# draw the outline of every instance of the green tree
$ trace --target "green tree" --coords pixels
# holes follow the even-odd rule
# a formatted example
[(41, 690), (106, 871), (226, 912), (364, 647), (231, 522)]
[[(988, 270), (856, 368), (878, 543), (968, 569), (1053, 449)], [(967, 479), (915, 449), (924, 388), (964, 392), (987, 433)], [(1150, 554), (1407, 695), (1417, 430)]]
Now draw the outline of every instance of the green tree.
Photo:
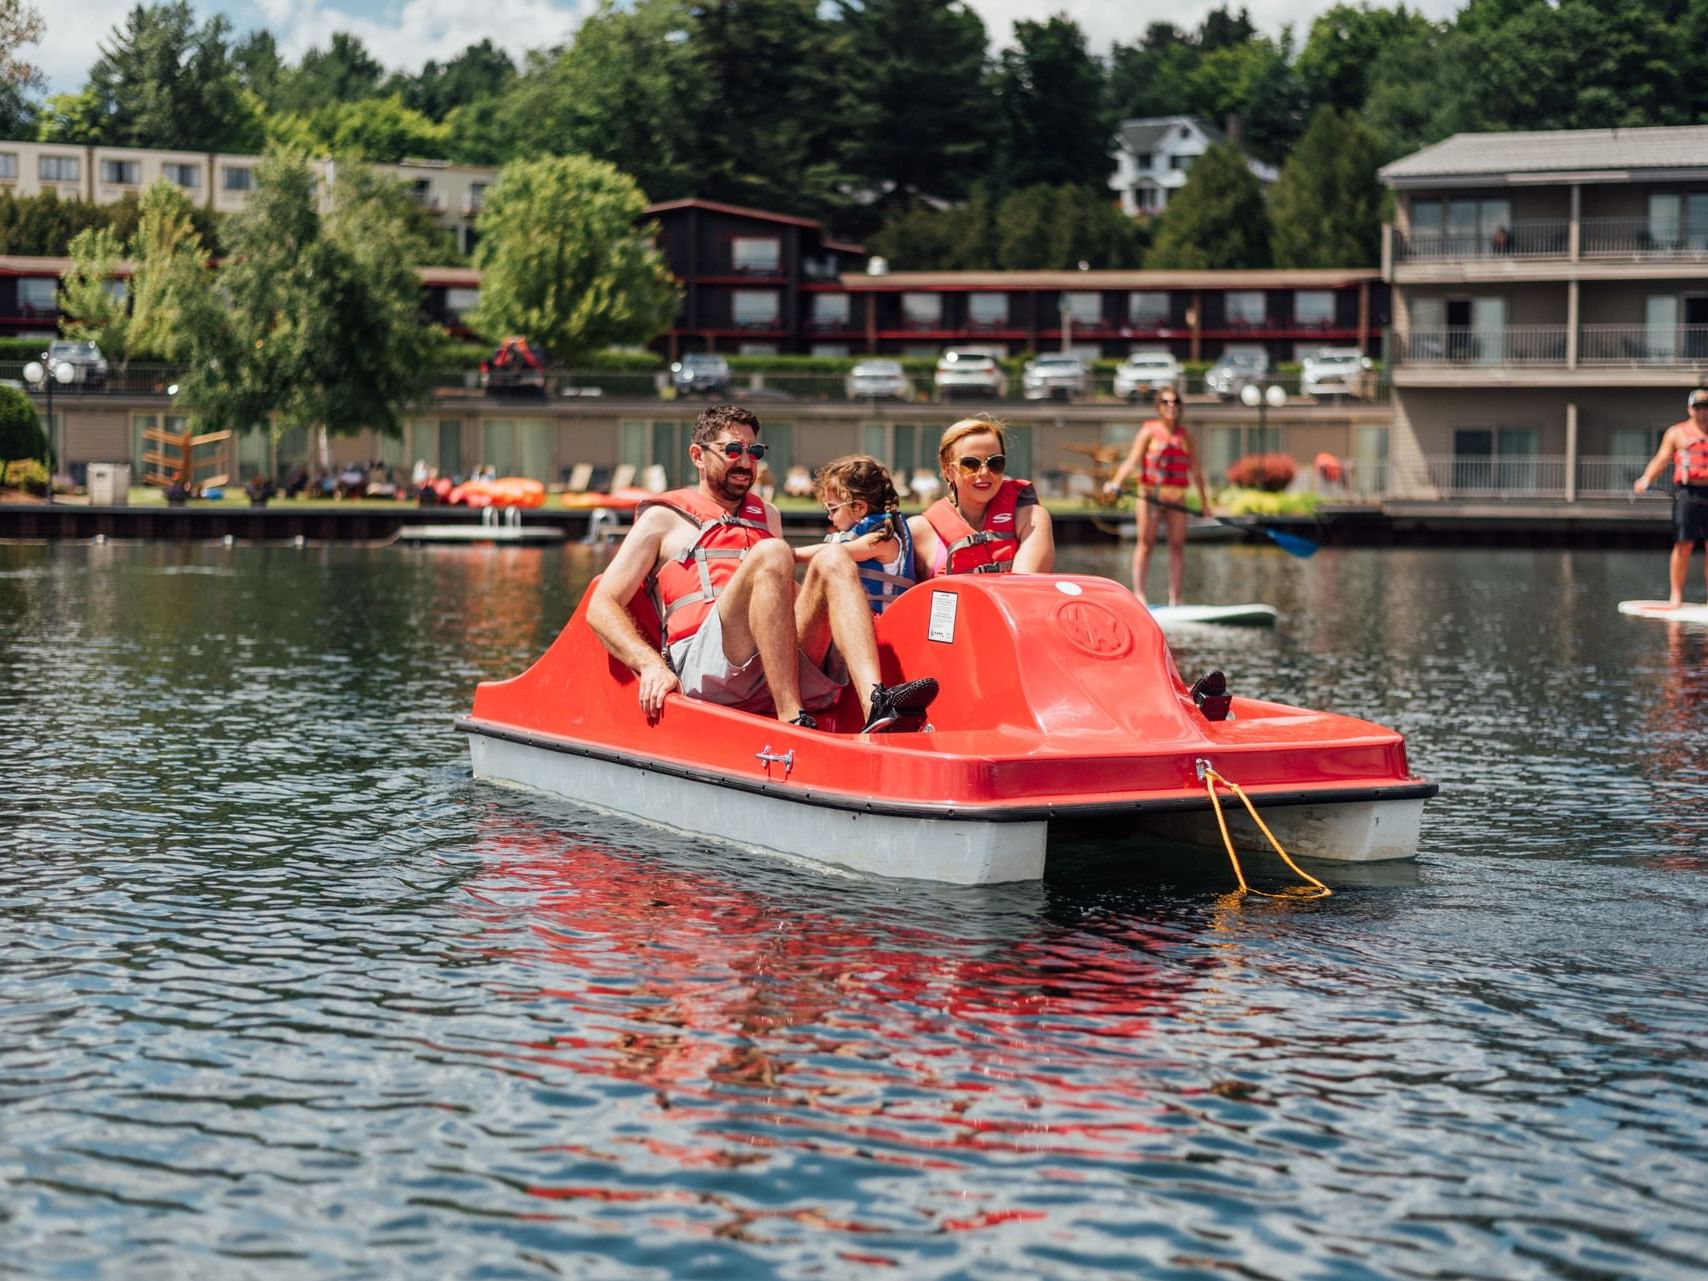
[(115, 274), (125, 248), (110, 226), (82, 230), (69, 244), (72, 266), (61, 282), (60, 303), (63, 331), (72, 338), (95, 340), (108, 354), (122, 362), (128, 347), (129, 312), (125, 290)]
[(1339, 3), (1316, 15), (1294, 66), (1306, 99), (1314, 107), (1329, 106), (1344, 112), (1360, 112), (1368, 96), (1372, 73), (1384, 52), (1401, 42), (1428, 35), (1432, 25), (1423, 15), (1400, 4), (1390, 8)]
[(94, 97), (100, 142), (109, 145), (218, 151), (251, 150), (260, 139), (260, 122), (245, 107), (227, 43), (230, 28), (226, 18), (217, 15), (198, 27), (188, 0), (165, 3), (133, 7), (123, 27), (114, 29), (99, 47), (100, 55), (90, 68), (85, 92)]
[(1268, 267), (1272, 264), (1268, 219), (1261, 187), (1242, 156), (1233, 147), (1223, 144), (1210, 147), (1195, 163), (1187, 183), (1171, 197), (1144, 265), (1148, 269), (1173, 270), (1219, 270)]
[(1139, 266), (1144, 232), (1109, 201), (1080, 186), (1070, 184), (1056, 187), (1038, 185), (1015, 192), (1003, 200), (996, 214), (996, 260), (988, 265), (1007, 270), (1070, 270), (1084, 263), (1088, 268), (1109, 269)]
[(287, 141), (311, 153), (393, 164), (410, 157), (444, 158), (450, 136), (447, 127), (406, 106), (398, 94), (389, 97), (327, 102), (306, 115), (282, 115), (269, 122), (277, 141)]
[(38, 42), (45, 30), (39, 13), (23, 0), (0, 0), (0, 137), (27, 138), (33, 133), (36, 112), (28, 94), (41, 88), (43, 80), (40, 70), (21, 56), (22, 46)]
[(18, 387), (0, 386), (0, 477), (4, 476), (11, 462), (29, 459), (43, 459), (48, 455), (49, 445), (38, 414), (28, 395)]
[(401, 432), (399, 410), (422, 394), (438, 339), (420, 319), (420, 287), (413, 260), (417, 247), (395, 215), (395, 186), (353, 162), (339, 165), (330, 187), (331, 211), (321, 215), (314, 177), (303, 158), (273, 154), (262, 161), (250, 203), (227, 224), (230, 250), (215, 290), (205, 290), (182, 309), (188, 363), (180, 397), (203, 426), (243, 428), (271, 420), (276, 431), (299, 428), (346, 434), (368, 427), (395, 435)]
[(519, 333), (540, 344), (554, 361), (570, 366), (588, 352), (609, 346), (644, 343), (669, 326), (677, 305), (678, 290), (652, 240), (652, 229), (640, 226), (647, 199), (631, 178), (603, 162), (585, 157), (568, 156), (508, 164), (488, 196), (478, 224), (481, 235), (474, 258), (483, 275), (480, 302), (468, 322), (492, 339)]
[(836, 46), (841, 67), (842, 117), (846, 127), (841, 166), (868, 191), (889, 193), (901, 201), (922, 193), (953, 199), (963, 196), (986, 169), (996, 113), (985, 75), (987, 37), (981, 18), (960, 0), (841, 0)]
[(100, 100), (92, 89), (87, 88), (78, 93), (49, 95), (36, 117), (35, 135), (38, 141), (79, 145), (98, 145), (103, 141), (105, 125)]
[(368, 52), (358, 37), (344, 32), (333, 33), (327, 49), (311, 48), (296, 67), (285, 71), (277, 77), (274, 95), (269, 101), (271, 109), (304, 114), (330, 102), (350, 102), (378, 96), (385, 69)]
[(9, 190), (0, 190), (0, 253), (45, 256), (66, 256), (71, 242), (79, 232), (89, 228), (109, 225), (113, 217), (108, 208), (79, 200), (60, 200), (52, 190), (29, 197), (17, 197)]
[(418, 75), (393, 74), (386, 83), (387, 94), (397, 93), (409, 108), (436, 122), (443, 122), (455, 108), (499, 97), (516, 76), (516, 66), (510, 56), (486, 38), (476, 44), (472, 44), (444, 65), (429, 60)]
[(455, 110), (449, 120), (455, 149), (465, 156), (484, 148), (492, 161), (571, 153), (585, 154), (623, 168), (656, 200), (710, 194), (702, 182), (709, 164), (698, 143), (698, 127), (713, 116), (711, 90), (700, 67), (694, 16), (684, 0), (641, 0), (625, 10), (605, 0), (583, 23), (571, 47), (530, 55), (526, 68), (507, 90), (495, 114), (475, 103)]
[(961, 270), (994, 268), (998, 259), (995, 244), (996, 203), (991, 198), (987, 187), (976, 185), (966, 203), (942, 207), (919, 200), (890, 208), (881, 225), (866, 242), (869, 248), (896, 270)]
[(1285, 267), (1375, 266), (1380, 262), (1380, 239), (1384, 192), (1376, 172), (1382, 160), (1379, 139), (1356, 115), (1328, 106), (1319, 108), (1306, 131), (1284, 165), (1269, 199), (1275, 265)]
[(1112, 125), (1104, 101), (1104, 71), (1090, 52), (1083, 31), (1071, 19), (1059, 14), (1043, 22), (1020, 20), (1014, 24), (1015, 46), (1002, 52), (996, 76), (996, 91), (1007, 132), (1003, 179), (1010, 188), (1037, 185), (1079, 184), (1104, 191), (1112, 171)]

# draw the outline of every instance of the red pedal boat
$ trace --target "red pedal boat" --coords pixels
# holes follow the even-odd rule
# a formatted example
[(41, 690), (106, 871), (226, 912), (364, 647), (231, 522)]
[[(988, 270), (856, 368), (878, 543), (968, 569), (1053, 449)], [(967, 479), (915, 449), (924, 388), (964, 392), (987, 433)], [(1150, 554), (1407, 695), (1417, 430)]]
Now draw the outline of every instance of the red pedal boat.
[[(1424, 803), (1438, 788), (1411, 774), (1399, 733), (1359, 719), (1234, 696), (1227, 719), (1210, 720), (1177, 671), (1160, 628), (1131, 593), (1108, 579), (1057, 575), (968, 575), (930, 580), (909, 590), (876, 621), (885, 682), (931, 674), (941, 685), (927, 724), (914, 731), (863, 735), (861, 710), (852, 690), (811, 729), (671, 694), (655, 723), (639, 707), (635, 675), (607, 653), (585, 621), (587, 598), (547, 652), (520, 677), (478, 686), (472, 712), (456, 723), (469, 734), (474, 776), (514, 783), (700, 835), (859, 872), (972, 885), (1041, 878), (1051, 824), (1222, 848), (1206, 776), (1239, 784), (1289, 854), (1364, 862), (1415, 855)], [(640, 596), (631, 606), (643, 633), (657, 639), (656, 621)], [(1241, 810), (1223, 791), (1225, 812)]]

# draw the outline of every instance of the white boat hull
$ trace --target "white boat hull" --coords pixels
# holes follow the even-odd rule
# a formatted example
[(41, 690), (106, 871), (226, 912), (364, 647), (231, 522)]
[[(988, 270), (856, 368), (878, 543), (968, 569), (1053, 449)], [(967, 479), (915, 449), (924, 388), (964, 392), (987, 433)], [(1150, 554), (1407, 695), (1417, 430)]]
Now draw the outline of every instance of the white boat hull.
[[(727, 786), (715, 781), (474, 732), (469, 735), (474, 777), (508, 782), (698, 837), (709, 837), (836, 871), (964, 885), (986, 885), (1042, 879), (1046, 861), (1048, 817), (994, 821), (956, 815), (934, 816), (884, 814)], [(1266, 806), (1258, 799), (1259, 813), (1290, 855), (1350, 863), (1413, 858), (1420, 838), (1423, 798), (1401, 798)], [(1133, 827), (1138, 842), (1147, 834), (1176, 844), (1223, 848), (1212, 811), (1199, 809), (1108, 816), (1110, 828)], [(1245, 853), (1269, 848), (1235, 797), (1224, 797), (1224, 809), (1238, 850)]]
[(560, 752), (474, 733), (469, 736), (475, 777), (503, 780), (700, 837), (709, 836), (768, 853), (781, 854), (829, 868), (873, 875), (970, 885), (1040, 880), (1043, 875), (1047, 829), (1046, 820), (994, 822), (953, 817), (931, 818), (874, 814), (759, 793), (568, 752)]

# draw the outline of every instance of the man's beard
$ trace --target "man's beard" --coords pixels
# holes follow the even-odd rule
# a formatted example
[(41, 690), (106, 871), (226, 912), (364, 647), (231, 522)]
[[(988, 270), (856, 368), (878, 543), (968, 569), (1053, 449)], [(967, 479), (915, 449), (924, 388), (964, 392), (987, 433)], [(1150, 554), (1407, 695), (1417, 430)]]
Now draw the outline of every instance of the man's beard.
[(708, 477), (708, 486), (716, 497), (732, 502), (739, 502), (744, 499), (752, 487), (753, 475), (751, 471), (743, 471), (738, 474), (733, 468), (714, 478)]

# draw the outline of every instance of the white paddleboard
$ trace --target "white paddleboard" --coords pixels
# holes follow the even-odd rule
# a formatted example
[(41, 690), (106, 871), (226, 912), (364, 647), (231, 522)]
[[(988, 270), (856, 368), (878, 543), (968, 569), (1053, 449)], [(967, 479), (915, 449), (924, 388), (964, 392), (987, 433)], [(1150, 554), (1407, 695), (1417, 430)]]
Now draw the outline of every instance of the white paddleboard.
[(1226, 605), (1154, 605), (1149, 607), (1151, 614), (1164, 629), (1175, 624), (1210, 624), (1244, 626), (1274, 626), (1278, 611), (1272, 606), (1260, 603)]
[(1708, 624), (1708, 605), (1687, 603), (1674, 607), (1669, 607), (1667, 602), (1658, 600), (1628, 600), (1619, 602), (1618, 608), (1620, 613), (1632, 616), (1687, 623)]

